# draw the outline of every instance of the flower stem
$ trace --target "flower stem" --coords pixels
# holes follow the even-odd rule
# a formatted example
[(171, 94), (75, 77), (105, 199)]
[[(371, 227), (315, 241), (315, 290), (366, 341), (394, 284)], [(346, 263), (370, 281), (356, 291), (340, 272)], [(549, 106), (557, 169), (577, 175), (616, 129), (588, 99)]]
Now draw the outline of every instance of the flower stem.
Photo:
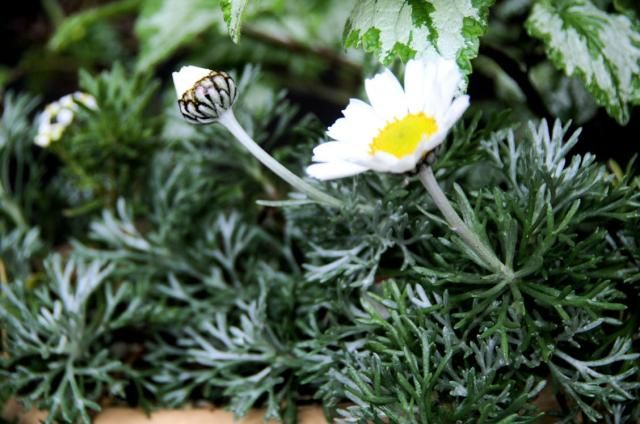
[(310, 198), (320, 203), (339, 208), (343, 206), (342, 201), (314, 187), (300, 178), (285, 167), (265, 151), (249, 136), (236, 119), (231, 108), (220, 116), (218, 122), (224, 126), (252, 155), (273, 172), (296, 189), (305, 194)]
[(487, 247), (481, 240), (476, 233), (470, 230), (453, 208), (451, 204), (440, 187), (430, 166), (423, 165), (419, 172), (419, 178), (432, 198), (434, 202), (443, 215), (453, 231), (458, 234), (473, 251), (494, 271), (502, 273), (510, 279), (513, 278), (513, 271), (511, 270), (499, 260), (491, 248)]

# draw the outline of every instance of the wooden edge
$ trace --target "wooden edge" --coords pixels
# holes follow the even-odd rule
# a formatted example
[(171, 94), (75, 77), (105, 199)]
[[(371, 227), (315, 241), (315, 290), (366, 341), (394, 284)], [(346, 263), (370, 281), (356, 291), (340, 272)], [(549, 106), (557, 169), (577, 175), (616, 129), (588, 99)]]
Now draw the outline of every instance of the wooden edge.
[[(276, 421), (264, 421), (264, 410), (252, 410), (243, 418), (235, 420), (233, 414), (220, 408), (211, 407), (207, 408), (165, 409), (154, 411), (149, 417), (142, 411), (131, 408), (110, 407), (105, 409), (92, 420), (96, 424), (253, 424), (276, 423)], [(42, 420), (46, 419), (46, 412), (34, 410), (23, 412), (18, 402), (13, 399), (6, 406), (2, 413), (2, 417), (7, 420), (15, 421), (19, 424), (40, 424)], [(324, 424), (328, 423), (320, 406), (304, 406), (299, 408), (299, 424)]]

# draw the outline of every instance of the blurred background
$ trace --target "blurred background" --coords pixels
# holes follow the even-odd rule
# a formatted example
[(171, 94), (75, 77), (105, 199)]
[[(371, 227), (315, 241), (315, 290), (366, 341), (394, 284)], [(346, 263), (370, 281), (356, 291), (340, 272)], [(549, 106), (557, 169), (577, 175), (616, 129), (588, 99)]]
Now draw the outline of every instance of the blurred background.
[[(78, 69), (85, 69), (94, 74), (120, 61), (128, 69), (150, 74), (159, 80), (165, 90), (171, 89), (171, 71), (187, 63), (218, 69), (239, 70), (247, 63), (260, 65), (263, 73), (261, 90), (286, 90), (286, 97), (299, 108), (300, 114), (313, 113), (325, 126), (334, 121), (350, 97), (359, 96), (363, 78), (376, 72), (377, 62), (360, 51), (343, 47), (343, 29), (351, 8), (349, 0), (268, 1), (250, 2), (238, 45), (230, 39), (218, 0), (157, 1), (153, 0), (29, 0), (2, 3), (2, 53), (0, 57), (0, 96), (9, 91), (27, 92), (37, 95), (44, 104), (78, 89)], [(601, 160), (614, 159), (623, 166), (640, 150), (637, 135), (640, 128), (638, 107), (633, 110), (628, 126), (620, 126), (602, 108), (598, 108), (577, 79), (564, 77), (548, 62), (539, 43), (527, 36), (523, 28), (528, 2), (498, 1), (492, 9), (489, 31), (482, 40), (479, 57), (475, 60), (469, 88), (474, 110), (482, 110), (487, 118), (494, 111), (510, 108), (514, 122), (529, 117), (562, 118), (584, 128), (577, 152), (592, 151)], [(260, 88), (253, 93), (259, 103)]]

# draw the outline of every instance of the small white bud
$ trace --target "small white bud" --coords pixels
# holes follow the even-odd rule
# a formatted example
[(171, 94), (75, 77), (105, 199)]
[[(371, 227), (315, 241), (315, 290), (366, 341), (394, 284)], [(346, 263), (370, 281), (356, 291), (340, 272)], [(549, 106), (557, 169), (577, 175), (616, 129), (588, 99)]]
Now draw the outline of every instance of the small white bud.
[(72, 95), (65, 95), (58, 100), (59, 105), (63, 108), (72, 108), (77, 107), (74, 102)]
[(179, 72), (173, 72), (173, 80), (177, 95), (179, 108), (184, 118), (189, 122), (195, 124), (206, 124), (215, 122), (226, 111), (230, 109), (236, 97), (236, 86), (234, 81), (227, 73), (220, 71), (215, 71), (194, 66), (183, 66)]
[(33, 143), (43, 147), (47, 147), (54, 141), (58, 141), (62, 136), (65, 130), (72, 122), (75, 114), (81, 104), (91, 109), (96, 110), (98, 109), (96, 100), (91, 95), (80, 92), (75, 93), (63, 96), (58, 100), (47, 105), (38, 118), (38, 131)]
[(61, 137), (66, 127), (67, 126), (60, 123), (54, 123), (53, 125), (52, 123), (49, 132), (51, 141), (58, 141)]
[(35, 144), (43, 148), (49, 146), (51, 142), (51, 139), (47, 134), (43, 133), (38, 133), (34, 140)]
[(57, 122), (62, 125), (66, 126), (71, 123), (74, 117), (74, 114), (72, 110), (68, 109), (61, 109), (57, 115)]
[(45, 107), (44, 112), (49, 116), (55, 116), (61, 109), (62, 108), (59, 102), (56, 101), (49, 104)]

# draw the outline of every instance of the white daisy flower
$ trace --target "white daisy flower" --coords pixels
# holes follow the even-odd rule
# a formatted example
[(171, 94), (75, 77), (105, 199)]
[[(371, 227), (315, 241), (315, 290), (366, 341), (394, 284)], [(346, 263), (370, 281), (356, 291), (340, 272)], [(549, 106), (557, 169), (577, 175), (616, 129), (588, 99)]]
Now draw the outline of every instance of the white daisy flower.
[(457, 94), (462, 76), (454, 60), (433, 59), (410, 60), (405, 68), (404, 90), (397, 79), (388, 69), (365, 81), (365, 88), (370, 104), (353, 98), (343, 112), (344, 117), (337, 120), (327, 131), (327, 135), (334, 140), (321, 144), (314, 149), (313, 161), (318, 163), (307, 167), (307, 173), (316, 179), (327, 180), (351, 176), (370, 170), (382, 172), (401, 173), (413, 170), (427, 154), (443, 142), (449, 130), (469, 106), (469, 96)]
[(48, 104), (38, 118), (38, 132), (33, 142), (42, 147), (48, 147), (53, 141), (57, 141), (61, 138), (64, 131), (73, 121), (75, 113), (78, 109), (79, 103), (91, 109), (97, 109), (97, 104), (95, 99), (91, 95), (80, 92), (76, 92), (64, 96), (54, 102)]

